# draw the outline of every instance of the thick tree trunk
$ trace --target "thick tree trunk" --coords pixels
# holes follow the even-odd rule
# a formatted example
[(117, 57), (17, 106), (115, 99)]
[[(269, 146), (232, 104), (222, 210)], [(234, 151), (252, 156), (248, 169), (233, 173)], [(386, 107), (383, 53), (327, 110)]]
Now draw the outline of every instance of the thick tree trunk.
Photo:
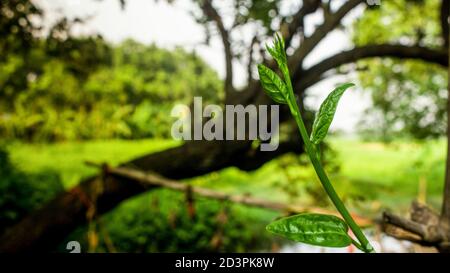
[[(447, 150), (446, 173), (445, 180), (444, 195), (442, 207), (442, 211), (441, 220), (446, 223), (447, 226), (450, 226), (450, 66), (448, 72), (448, 88), (447, 111)], [(449, 55), (449, 63), (450, 61), (450, 54)], [(448, 51), (450, 52), (450, 47)], [(448, 9), (448, 3), (447, 6)]]

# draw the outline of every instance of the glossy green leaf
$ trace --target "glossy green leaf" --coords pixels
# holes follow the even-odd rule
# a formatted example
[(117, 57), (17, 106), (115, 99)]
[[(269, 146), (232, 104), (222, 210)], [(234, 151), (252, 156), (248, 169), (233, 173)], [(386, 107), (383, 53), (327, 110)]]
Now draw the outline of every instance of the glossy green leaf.
[(330, 126), (334, 117), (338, 103), (344, 92), (350, 87), (355, 85), (352, 83), (347, 83), (338, 87), (329, 94), (320, 107), (319, 111), (316, 115), (315, 121), (314, 121), (310, 138), (311, 142), (317, 145), (324, 139), (328, 132)]
[(287, 103), (287, 95), (288, 93), (286, 85), (282, 79), (274, 72), (262, 64), (258, 65), (258, 70), (261, 83), (268, 96), (278, 103), (285, 104)]
[(352, 240), (347, 233), (348, 231), (348, 226), (343, 220), (335, 216), (330, 215), (306, 213), (280, 219), (269, 224), (266, 229), (271, 232), (289, 239), (295, 241), (317, 246), (332, 247), (345, 247), (352, 244)]

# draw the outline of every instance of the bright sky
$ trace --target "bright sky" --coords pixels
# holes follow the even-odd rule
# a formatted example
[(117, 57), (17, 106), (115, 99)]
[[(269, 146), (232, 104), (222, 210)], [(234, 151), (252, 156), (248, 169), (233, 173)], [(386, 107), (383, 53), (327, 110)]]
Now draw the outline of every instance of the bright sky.
[[(194, 8), (189, 0), (178, 0), (175, 4), (169, 5), (165, 0), (127, 0), (126, 10), (121, 10), (119, 0), (105, 0), (101, 1), (85, 0), (33, 0), (46, 11), (46, 19), (49, 24), (62, 15), (72, 18), (77, 17), (85, 18), (91, 16), (90, 20), (84, 25), (74, 29), (75, 34), (101, 34), (107, 41), (118, 43), (126, 39), (130, 38), (146, 44), (154, 43), (161, 47), (172, 48), (180, 46), (190, 51), (194, 49), (200, 56), (224, 78), (225, 67), (222, 46), (218, 38), (212, 39), (210, 46), (201, 45), (204, 35), (203, 28), (194, 21), (188, 12)], [(339, 129), (352, 132), (363, 111), (370, 103), (370, 98), (359, 89), (354, 88), (343, 95), (331, 128), (332, 130)], [(317, 47), (306, 60), (306, 65), (310, 65), (337, 52), (351, 48), (351, 44), (347, 35), (341, 32), (332, 32)], [(307, 105), (318, 108), (323, 100), (336, 84), (348, 81), (347, 77), (338, 76), (327, 79), (309, 89), (309, 95)], [(246, 82), (244, 68), (239, 63), (235, 63), (234, 83), (238, 86)], [(306, 24), (307, 31), (312, 31), (315, 25), (321, 22), (321, 16), (318, 14), (308, 16)], [(356, 10), (345, 18), (344, 24), (350, 23), (362, 10)]]

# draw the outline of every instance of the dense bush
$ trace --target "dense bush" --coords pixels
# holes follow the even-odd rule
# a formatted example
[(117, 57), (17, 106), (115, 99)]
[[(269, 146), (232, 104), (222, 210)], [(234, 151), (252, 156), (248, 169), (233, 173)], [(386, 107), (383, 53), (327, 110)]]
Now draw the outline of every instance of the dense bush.
[[(195, 215), (190, 215), (183, 194), (163, 190), (159, 190), (154, 192), (144, 194), (127, 202), (89, 225), (73, 233), (65, 242), (72, 240), (81, 241), (82, 251), (107, 252), (140, 252), (144, 253), (151, 252), (241, 252), (255, 250), (270, 249), (272, 241), (266, 232), (261, 232), (266, 224), (267, 212), (260, 209), (251, 209), (222, 203), (215, 201), (201, 199), (194, 201)], [(59, 247), (58, 251), (66, 251), (64, 243)], [(92, 241), (92, 237), (98, 238)]]
[(24, 173), (11, 164), (8, 155), (5, 149), (0, 147), (0, 233), (7, 227), (15, 223), (23, 217), (27, 213), (35, 209), (64, 189), (58, 176), (55, 172), (47, 171), (31, 174)]

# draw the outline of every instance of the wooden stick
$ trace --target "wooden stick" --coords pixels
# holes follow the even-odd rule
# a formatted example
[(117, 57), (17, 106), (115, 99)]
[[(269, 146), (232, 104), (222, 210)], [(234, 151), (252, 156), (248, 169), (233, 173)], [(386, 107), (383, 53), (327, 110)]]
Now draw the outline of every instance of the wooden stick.
[(420, 224), (410, 220), (391, 213), (389, 212), (384, 212), (383, 214), (383, 218), (384, 222), (391, 224), (395, 226), (400, 227), (405, 230), (418, 235), (422, 237), (425, 237), (426, 231), (424, 226)]
[[(335, 215), (338, 216), (339, 213), (319, 208), (309, 208), (298, 206), (285, 204), (280, 202), (276, 202), (255, 198), (248, 195), (232, 195), (204, 188), (192, 186), (169, 179), (153, 173), (145, 172), (130, 168), (122, 167), (110, 168), (105, 165), (91, 162), (86, 162), (87, 165), (103, 169), (106, 175), (110, 175), (117, 176), (133, 180), (138, 182), (145, 187), (157, 186), (170, 189), (177, 191), (185, 192), (189, 189), (195, 194), (202, 197), (225, 201), (255, 207), (290, 213), (299, 213), (310, 212)], [(362, 226), (369, 226), (373, 224), (372, 220), (361, 216), (353, 215), (357, 223)]]

